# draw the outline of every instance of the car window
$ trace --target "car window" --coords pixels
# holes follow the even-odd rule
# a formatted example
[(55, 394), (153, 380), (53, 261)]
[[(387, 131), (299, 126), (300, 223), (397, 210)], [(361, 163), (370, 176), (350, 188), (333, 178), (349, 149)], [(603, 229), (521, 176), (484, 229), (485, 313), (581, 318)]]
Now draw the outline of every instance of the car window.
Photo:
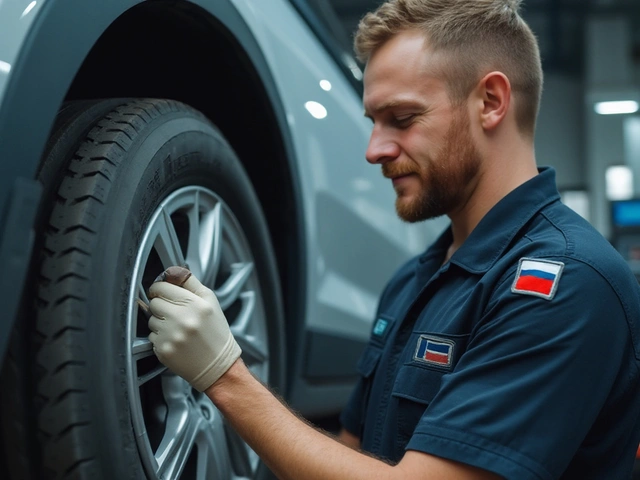
[(362, 96), (362, 70), (353, 54), (351, 38), (344, 28), (333, 8), (328, 0), (289, 0), (306, 22), (328, 52), (334, 59), (358, 93)]

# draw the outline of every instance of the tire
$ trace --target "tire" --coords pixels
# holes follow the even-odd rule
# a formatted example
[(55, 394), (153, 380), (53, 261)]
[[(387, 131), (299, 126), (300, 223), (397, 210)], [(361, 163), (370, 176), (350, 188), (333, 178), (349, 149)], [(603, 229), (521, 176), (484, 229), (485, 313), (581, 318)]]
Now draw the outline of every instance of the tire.
[[(208, 399), (161, 366), (150, 349), (146, 319), (136, 305), (157, 275), (169, 265), (185, 263), (217, 293), (246, 362), (254, 373), (277, 390), (284, 388), (284, 325), (277, 270), (266, 222), (246, 172), (219, 130), (198, 112), (178, 102), (152, 99), (110, 100), (78, 104), (63, 110), (43, 170), (58, 189), (43, 234), (35, 305), (36, 319), (29, 346), (31, 364), (25, 373), (36, 396), (32, 408), (35, 415), (38, 479), (155, 479), (266, 478), (268, 471), (228, 425)], [(85, 132), (72, 119), (84, 118)]]

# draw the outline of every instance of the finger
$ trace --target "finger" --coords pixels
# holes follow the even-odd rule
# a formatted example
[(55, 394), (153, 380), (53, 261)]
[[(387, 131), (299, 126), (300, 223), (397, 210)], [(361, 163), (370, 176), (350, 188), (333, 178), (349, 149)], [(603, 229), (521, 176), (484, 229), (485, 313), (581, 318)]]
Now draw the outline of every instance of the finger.
[(192, 274), (187, 268), (180, 266), (172, 266), (168, 268), (161, 274), (162, 280), (173, 284), (179, 286), (183, 286), (186, 281)]
[(157, 333), (152, 331), (148, 336), (149, 341), (150, 341), (153, 346), (154, 352), (155, 350), (156, 342), (158, 341), (158, 337)]
[(186, 289), (167, 282), (155, 282), (149, 289), (149, 298), (152, 299), (158, 297), (164, 298), (166, 301), (178, 304), (185, 304), (193, 301), (198, 296)]
[[(149, 304), (150, 310), (153, 315), (159, 319), (179, 319), (185, 316), (185, 307), (191, 304), (189, 303), (176, 303), (169, 301), (163, 297), (154, 297)], [(197, 301), (202, 302), (200, 298), (195, 297)]]
[(155, 316), (151, 316), (148, 322), (148, 326), (151, 331), (154, 335), (159, 333), (162, 328), (163, 324), (166, 321), (162, 319)]
[(213, 301), (217, 302), (217, 299), (215, 295), (212, 290), (203, 285), (194, 275), (191, 275), (185, 282), (183, 285), (183, 289), (185, 289), (191, 292), (197, 296), (209, 302)]

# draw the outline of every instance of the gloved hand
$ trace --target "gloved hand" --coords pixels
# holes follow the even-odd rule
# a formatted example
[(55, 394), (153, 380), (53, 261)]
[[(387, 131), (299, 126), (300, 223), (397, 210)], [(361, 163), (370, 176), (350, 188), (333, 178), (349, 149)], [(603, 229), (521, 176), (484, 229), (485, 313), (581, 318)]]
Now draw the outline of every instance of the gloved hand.
[(164, 281), (155, 282), (149, 289), (150, 309), (152, 315), (148, 322), (151, 332), (148, 338), (152, 342), (154, 351), (159, 360), (171, 370), (185, 379), (199, 391), (204, 391), (221, 377), (241, 355), (241, 350), (231, 333), (227, 321), (215, 295), (210, 289), (201, 284), (192, 274), (181, 287)]

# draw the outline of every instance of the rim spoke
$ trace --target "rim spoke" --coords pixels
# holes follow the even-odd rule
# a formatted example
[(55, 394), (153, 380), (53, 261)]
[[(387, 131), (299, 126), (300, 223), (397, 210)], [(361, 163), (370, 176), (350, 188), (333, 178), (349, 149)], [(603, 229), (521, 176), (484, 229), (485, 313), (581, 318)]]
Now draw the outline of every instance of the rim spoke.
[(245, 335), (241, 335), (239, 336), (234, 336), (236, 341), (242, 350), (242, 360), (249, 366), (257, 364), (262, 364), (269, 359), (268, 351), (264, 343), (253, 336)]
[(231, 266), (231, 275), (223, 285), (218, 289), (215, 292), (221, 307), (224, 312), (239, 296), (242, 289), (245, 285), (250, 276), (253, 271), (253, 263), (248, 262), (246, 263), (236, 263)]
[(229, 455), (227, 454), (228, 448), (226, 444), (226, 439), (222, 431), (221, 420), (216, 420), (214, 425), (210, 425), (203, 429), (197, 440), (198, 453), (196, 479), (199, 480), (207, 480), (217, 478), (224, 479), (232, 477)]
[(242, 305), (241, 309), (236, 318), (232, 320), (232, 324), (230, 327), (234, 335), (242, 335), (246, 333), (255, 310), (256, 301), (255, 292), (251, 291), (246, 291), (239, 295)]
[(149, 300), (146, 292), (144, 287), (141, 281), (138, 285), (138, 296), (142, 301), (148, 305), (149, 304)]
[(151, 342), (145, 337), (138, 337), (133, 341), (132, 348), (132, 353), (135, 361), (137, 361), (150, 356), (154, 354), (153, 350), (153, 346)]
[(168, 268), (169, 266), (180, 265), (180, 266), (185, 264), (183, 253), (181, 249), (175, 228), (169, 214), (166, 209), (163, 208), (161, 218), (158, 219), (158, 234), (154, 246), (159, 256), (164, 268)]
[(155, 455), (159, 467), (157, 472), (159, 478), (178, 478), (184, 467), (190, 455), (201, 427), (203, 419), (187, 406), (185, 398), (180, 400), (176, 399), (169, 401), (169, 409), (164, 437)]
[(203, 284), (213, 286), (219, 271), (222, 253), (223, 212), (221, 203), (217, 203), (212, 211), (207, 214), (203, 220), (202, 230), (203, 236), (208, 240), (202, 243), (199, 250), (203, 266), (203, 276), (202, 280)]
[(138, 386), (142, 386), (149, 381), (165, 372), (168, 369), (164, 365), (160, 364), (149, 372), (145, 374), (138, 377)]
[(202, 272), (201, 252), (208, 242), (207, 236), (201, 236), (200, 211), (200, 191), (196, 190), (193, 197), (194, 203), (189, 209), (187, 214), (189, 222), (188, 245), (186, 255), (186, 262), (190, 270), (197, 278), (201, 278)]
[(230, 329), (236, 340), (243, 351), (242, 357), (247, 365), (261, 364), (268, 360), (268, 350), (265, 344), (254, 336), (248, 333), (248, 328), (255, 310), (255, 292), (243, 292), (240, 296), (242, 303), (242, 309), (230, 327)]
[(244, 477), (251, 478), (253, 473), (252, 470), (253, 470), (248, 448), (246, 444), (238, 434), (225, 422), (224, 426), (230, 461), (231, 462), (234, 474), (240, 477)]
[[(154, 213), (144, 235), (134, 270), (135, 279), (129, 291), (129, 297), (133, 302), (127, 318), (128, 357), (127, 370), (133, 426), (144, 469), (149, 478), (179, 478), (194, 466), (196, 480), (208, 480), (213, 478), (246, 479), (254, 477), (259, 458), (236, 433), (228, 428), (218, 410), (198, 396), (184, 380), (173, 374), (155, 358), (152, 344), (145, 335), (149, 298), (143, 282), (151, 261), (159, 260), (164, 268), (174, 265), (186, 265), (206, 285), (214, 289), (222, 308), (228, 316), (232, 333), (243, 350), (242, 359), (262, 379), (268, 372), (270, 357), (266, 320), (257, 277), (252, 276), (256, 266), (253, 262), (252, 251), (240, 223), (218, 195), (202, 187), (190, 186), (171, 193)], [(180, 222), (172, 221), (172, 212), (180, 216)], [(158, 392), (159, 382), (162, 393)]]

